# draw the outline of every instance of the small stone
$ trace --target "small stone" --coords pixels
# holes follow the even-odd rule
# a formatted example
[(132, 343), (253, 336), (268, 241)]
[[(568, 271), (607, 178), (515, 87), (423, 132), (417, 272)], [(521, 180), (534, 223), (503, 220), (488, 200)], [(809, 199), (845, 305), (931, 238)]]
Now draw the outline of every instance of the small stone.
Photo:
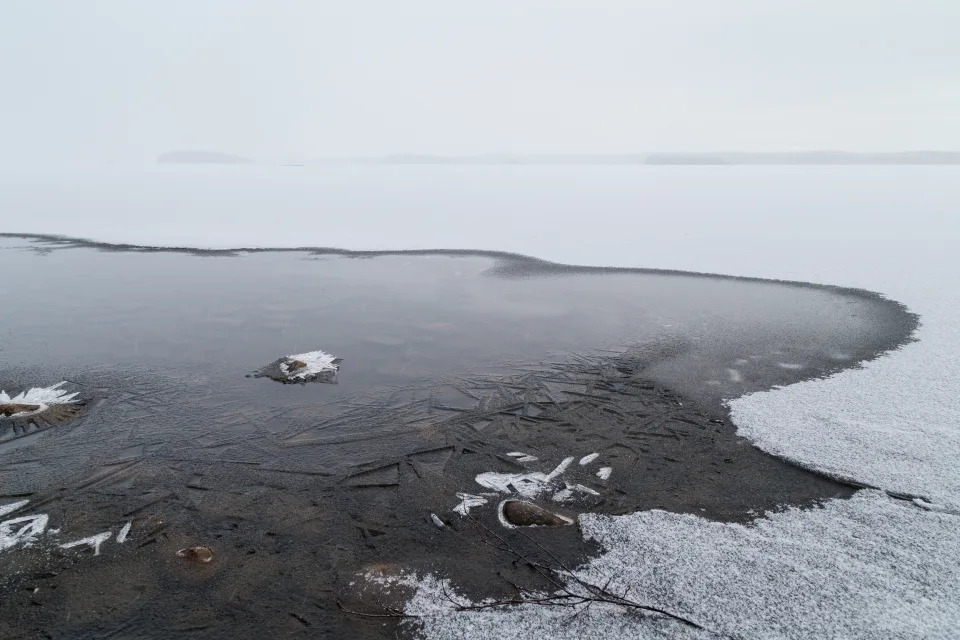
[(502, 516), (510, 524), (516, 526), (562, 526), (572, 524), (571, 520), (550, 512), (530, 502), (517, 500), (507, 500), (502, 507)]
[(303, 368), (307, 366), (305, 362), (298, 360), (294, 360), (289, 362), (287, 366), (288, 371), (295, 371)]
[(212, 548), (204, 546), (198, 546), (196, 547), (180, 549), (177, 553), (178, 557), (198, 563), (205, 564), (210, 563), (214, 556), (214, 552)]
[(9, 403), (0, 403), (0, 415), (8, 417), (21, 413), (37, 411), (40, 407), (40, 405)]

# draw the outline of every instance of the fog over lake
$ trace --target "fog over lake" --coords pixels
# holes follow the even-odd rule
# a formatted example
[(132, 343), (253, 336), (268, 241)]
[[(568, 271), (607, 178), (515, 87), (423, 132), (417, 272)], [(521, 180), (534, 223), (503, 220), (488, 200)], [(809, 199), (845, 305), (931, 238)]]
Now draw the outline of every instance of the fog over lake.
[(960, 37), (960, 4), (954, 0), (810, 0), (772, 3), (753, 0), (489, 0), (483, 3), (283, 0), (31, 0), (0, 7), (0, 407), (0, 638), (282, 638), (295, 637), (463, 639), (942, 638), (960, 637), (960, 401)]

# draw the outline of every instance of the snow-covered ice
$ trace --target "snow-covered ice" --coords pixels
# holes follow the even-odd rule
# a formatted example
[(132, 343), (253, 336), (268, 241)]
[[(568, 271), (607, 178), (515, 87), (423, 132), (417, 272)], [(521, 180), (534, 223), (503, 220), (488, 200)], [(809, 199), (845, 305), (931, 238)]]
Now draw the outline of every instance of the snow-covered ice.
[[(405, 611), (420, 617), (426, 637), (435, 639), (474, 638), (522, 639), (533, 637), (568, 638), (837, 638), (872, 640), (878, 638), (955, 638), (960, 624), (960, 562), (942, 552), (960, 546), (960, 531), (954, 515), (924, 514), (923, 535), (916, 537), (915, 509), (909, 502), (892, 499), (880, 491), (862, 491), (850, 500), (837, 500), (812, 510), (790, 509), (746, 525), (721, 523), (657, 510), (616, 517), (594, 515), (580, 516), (583, 533), (609, 550), (578, 573), (584, 581), (607, 586), (612, 593), (622, 593), (630, 586), (630, 600), (656, 606), (696, 622), (712, 633), (704, 633), (655, 616), (643, 619), (600, 605), (574, 616), (566, 608), (529, 605), (473, 612), (455, 612), (436, 578), (421, 580), (418, 592)], [(910, 541), (892, 550), (889, 540)]]

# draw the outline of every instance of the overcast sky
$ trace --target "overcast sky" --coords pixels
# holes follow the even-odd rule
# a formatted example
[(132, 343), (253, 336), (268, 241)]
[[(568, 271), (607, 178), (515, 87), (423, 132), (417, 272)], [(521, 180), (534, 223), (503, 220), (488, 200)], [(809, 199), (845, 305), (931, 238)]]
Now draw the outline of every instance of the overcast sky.
[(740, 0), (530, 1), (518, 0), (370, 1), (112, 0), (3, 0), (0, 4), (0, 157), (33, 160), (52, 155), (101, 161), (143, 160), (169, 149), (213, 149), (264, 158), (337, 156), (412, 152), (454, 154), (493, 152), (540, 153), (596, 153), (662, 150), (774, 150), (836, 148), (855, 150), (960, 149), (960, 0)]

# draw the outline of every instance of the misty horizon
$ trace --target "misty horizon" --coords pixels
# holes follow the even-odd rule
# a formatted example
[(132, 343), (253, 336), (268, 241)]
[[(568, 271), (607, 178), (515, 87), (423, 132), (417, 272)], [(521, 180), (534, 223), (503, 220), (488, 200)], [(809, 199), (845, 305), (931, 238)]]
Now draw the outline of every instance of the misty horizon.
[(572, 165), (739, 165), (762, 164), (785, 165), (960, 165), (960, 152), (942, 151), (908, 151), (867, 153), (833, 150), (755, 152), (730, 151), (698, 152), (658, 152), (615, 154), (537, 154), (489, 153), (466, 155), (447, 155), (404, 153), (370, 156), (319, 157), (291, 156), (284, 158), (259, 158), (209, 150), (173, 150), (159, 154), (155, 160), (161, 164), (274, 164), (298, 166), (309, 165)]
[(217, 0), (149, 5), (111, 0), (84, 2), (43, 1), (6, 4), (0, 11), (0, 64), (9, 98), (0, 125), (0, 162), (13, 165), (59, 160), (94, 164), (151, 161), (157, 154), (174, 149), (210, 149), (262, 158), (383, 156), (400, 153), (466, 157), (483, 153), (574, 154), (686, 153), (731, 150), (758, 152), (840, 149), (863, 152), (960, 148), (960, 91), (956, 71), (960, 55), (960, 4), (933, 0), (911, 3), (850, 1), (839, 5), (824, 0), (775, 6), (740, 0), (724, 3), (608, 2), (492, 2), (466, 8), (425, 0), (400, 6), (372, 1), (342, 6), (316, 2), (240, 3)]
[(960, 0), (485, 0), (353, 0), (8, 0), (0, 4), (0, 68), (4, 90), (0, 135), (0, 263), (4, 275), (0, 353), (0, 638), (303, 638), (470, 640), (701, 638), (960, 638), (960, 497), (960, 268)]

